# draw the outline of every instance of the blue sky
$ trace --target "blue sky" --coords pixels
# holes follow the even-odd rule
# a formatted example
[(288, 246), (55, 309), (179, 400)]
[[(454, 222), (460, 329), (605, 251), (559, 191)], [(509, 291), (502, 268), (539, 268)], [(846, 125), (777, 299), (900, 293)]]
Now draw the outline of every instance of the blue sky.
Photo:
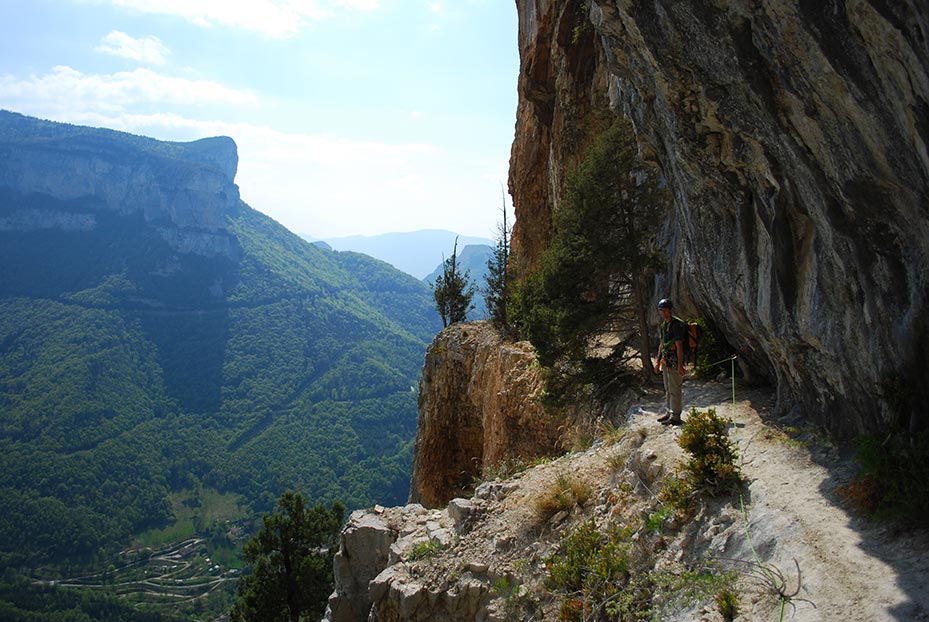
[(116, 129), (166, 140), (188, 140), (217, 135), (232, 135), (239, 147), (238, 183), (244, 200), (296, 232), (324, 237), (436, 228), (492, 238), (501, 204), (515, 122), (518, 65), (516, 9), (510, 0), (0, 0), (0, 108), (48, 119)]

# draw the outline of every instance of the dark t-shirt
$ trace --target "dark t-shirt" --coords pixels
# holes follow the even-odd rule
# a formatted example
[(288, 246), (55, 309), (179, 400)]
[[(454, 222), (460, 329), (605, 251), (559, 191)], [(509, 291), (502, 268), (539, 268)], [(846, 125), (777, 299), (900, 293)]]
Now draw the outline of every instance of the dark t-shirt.
[(668, 361), (677, 361), (677, 351), (675, 343), (679, 340), (682, 341), (686, 338), (686, 328), (683, 322), (677, 318), (673, 316), (668, 327), (663, 321), (660, 328), (660, 333), (662, 342), (661, 346), (664, 357)]

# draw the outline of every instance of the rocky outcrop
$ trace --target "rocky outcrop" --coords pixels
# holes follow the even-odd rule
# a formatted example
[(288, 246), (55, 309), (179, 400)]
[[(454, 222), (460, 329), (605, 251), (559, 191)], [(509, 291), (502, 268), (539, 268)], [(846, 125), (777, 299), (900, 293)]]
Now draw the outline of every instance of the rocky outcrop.
[[(236, 144), (228, 137), (209, 138), (189, 143), (168, 143), (113, 131), (47, 122), (0, 110), (0, 186), (9, 198), (0, 225), (7, 229), (18, 226), (25, 230), (55, 228), (86, 230), (95, 222), (94, 211), (104, 210), (126, 216), (140, 214), (177, 252), (234, 258), (238, 252), (237, 240), (226, 230), (226, 215), (239, 204), (239, 193), (234, 181), (237, 165)], [(32, 206), (37, 197), (47, 197), (56, 201), (44, 201), (41, 210)]]
[[(724, 586), (738, 598), (739, 620), (771, 620), (788, 608), (796, 619), (815, 622), (842, 620), (923, 620), (929, 608), (929, 561), (923, 553), (929, 543), (924, 532), (904, 532), (853, 519), (835, 504), (832, 487), (848, 475), (848, 463), (812, 429), (798, 442), (781, 431), (796, 418), (782, 419), (769, 428), (757, 411), (771, 409), (773, 396), (767, 388), (741, 392), (738, 404), (731, 404), (727, 384), (689, 385), (687, 397), (705, 407), (723, 408), (734, 424), (729, 430), (730, 440), (737, 445), (746, 482), (739, 493), (700, 499), (690, 512), (675, 513), (656, 496), (684, 456), (677, 433), (654, 420), (661, 396), (645, 399), (627, 413), (628, 426), (585, 449), (527, 469), (506, 480), (481, 483), (470, 498), (453, 499), (445, 510), (428, 510), (419, 505), (354, 512), (344, 532), (336, 564), (336, 588), (326, 622), (486, 622), (581, 619), (581, 604), (587, 602), (587, 613), (603, 605), (595, 576), (620, 555), (630, 582), (623, 594), (633, 595), (611, 619), (657, 619), (673, 622), (717, 622), (724, 619), (713, 600)], [(589, 492), (560, 507), (546, 510), (554, 488), (564, 481)], [(554, 566), (567, 560), (584, 578), (583, 587), (559, 588)], [(603, 556), (584, 559), (583, 544), (568, 535), (596, 528)]]
[[(409, 619), (425, 595), (419, 590), (413, 591), (401, 588), (399, 578), (407, 561), (413, 561), (424, 554), (418, 551), (439, 550), (450, 545), (454, 537), (454, 522), (447, 510), (428, 510), (417, 503), (403, 507), (385, 508), (377, 506), (371, 510), (354, 511), (341, 535), (340, 548), (334, 559), (335, 590), (331, 596), (324, 619), (325, 622), (365, 622), (373, 615), (376, 620)], [(394, 615), (386, 612), (396, 609)]]
[(559, 422), (545, 413), (538, 400), (543, 388), (534, 354), (528, 343), (504, 343), (487, 321), (453, 325), (437, 336), (427, 351), (420, 384), (419, 415), (413, 466), (410, 501), (433, 507), (445, 505), (452, 497), (461, 496), (486, 469), (495, 468), (508, 461), (523, 460), (549, 455), (555, 450)]
[(523, 263), (532, 266), (550, 238), (551, 216), (561, 196), (565, 174), (602, 122), (603, 109), (632, 120), (642, 155), (658, 165), (672, 196), (661, 241), (669, 256), (668, 272), (659, 278), (655, 294), (675, 296), (685, 312), (709, 316), (750, 364), (777, 385), (782, 407), (794, 403), (843, 436), (894, 428), (915, 430), (929, 424), (929, 388), (924, 370), (929, 366), (929, 310), (929, 5), (914, 1), (851, 0), (828, 2), (767, 1), (576, 1), (518, 0), (521, 64), (517, 126), (509, 182), (516, 212), (513, 247)]
[(481, 483), (472, 499), (456, 498), (444, 509), (427, 509), (418, 504), (386, 509), (378, 506), (370, 510), (360, 510), (353, 513), (342, 533), (340, 547), (334, 561), (335, 589), (329, 600), (324, 622), (395, 622), (415, 620), (457, 622), (503, 622), (508, 617), (497, 613), (491, 602), (495, 596), (491, 582), (502, 577), (489, 572), (489, 560), (481, 556), (458, 560), (456, 571), (439, 576), (422, 572), (433, 565), (432, 559), (451, 550), (489, 508), (490, 503), (499, 501), (516, 488), (515, 484), (496, 481)]

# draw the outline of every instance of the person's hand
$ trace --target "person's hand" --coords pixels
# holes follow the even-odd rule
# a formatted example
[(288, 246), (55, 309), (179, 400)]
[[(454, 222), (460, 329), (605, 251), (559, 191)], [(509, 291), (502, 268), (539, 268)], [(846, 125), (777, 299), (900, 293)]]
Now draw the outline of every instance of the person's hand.
[(658, 375), (659, 374), (661, 373), (660, 367), (657, 365), (655, 365), (654, 368), (654, 374)]
[(679, 365), (678, 368), (679, 375), (680, 375), (682, 379), (685, 375), (685, 369), (683, 365)]

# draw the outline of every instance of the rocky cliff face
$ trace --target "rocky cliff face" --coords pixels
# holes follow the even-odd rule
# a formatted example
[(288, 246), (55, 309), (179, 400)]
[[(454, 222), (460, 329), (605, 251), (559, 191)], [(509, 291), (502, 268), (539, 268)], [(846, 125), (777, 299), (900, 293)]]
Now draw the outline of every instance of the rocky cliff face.
[[(189, 143), (166, 143), (118, 132), (45, 122), (0, 110), (0, 185), (13, 197), (0, 217), (0, 228), (7, 230), (61, 229), (88, 230), (95, 226), (94, 211), (102, 209), (125, 215), (139, 214), (178, 252), (212, 256), (234, 257), (238, 252), (236, 240), (225, 230), (225, 215), (239, 203), (239, 193), (234, 181), (237, 165), (236, 144), (228, 137), (209, 138)], [(38, 208), (22, 198), (35, 196), (55, 198)], [(75, 209), (63, 210), (62, 202), (80, 202), (82, 209), (75, 215)]]
[[(835, 504), (832, 487), (848, 478), (849, 464), (811, 427), (800, 443), (781, 432), (786, 419), (769, 428), (758, 412), (772, 408), (773, 394), (766, 388), (742, 392), (738, 404), (729, 402), (729, 386), (710, 383), (688, 386), (688, 396), (701, 408), (716, 407), (734, 420), (729, 439), (737, 445), (746, 482), (740, 493), (702, 500), (691, 514), (675, 514), (655, 496), (684, 456), (677, 432), (654, 421), (661, 396), (646, 397), (628, 412), (628, 428), (597, 441), (592, 447), (525, 470), (508, 479), (483, 482), (469, 498), (455, 498), (443, 509), (426, 509), (419, 505), (354, 512), (343, 534), (335, 564), (336, 588), (329, 602), (326, 622), (405, 621), (490, 622), (595, 618), (602, 601), (589, 594), (601, 585), (594, 578), (616, 551), (626, 551), (629, 582), (623, 616), (613, 612), (609, 619), (659, 619), (670, 622), (719, 622), (725, 619), (713, 601), (721, 586), (713, 587), (707, 572), (726, 582), (738, 601), (738, 620), (776, 620), (786, 606), (794, 619), (815, 622), (842, 620), (924, 620), (929, 610), (929, 561), (923, 553), (929, 543), (924, 532), (902, 532), (855, 519)], [(570, 542), (568, 535), (593, 526), (613, 544), (599, 538), (604, 555), (584, 565), (578, 541)], [(586, 578), (581, 589), (558, 590), (553, 564), (568, 558)], [(547, 504), (563, 480), (589, 492), (554, 509)]]
[(795, 403), (843, 436), (893, 427), (913, 430), (929, 425), (926, 340), (929, 336), (929, 101), (929, 5), (915, 0), (765, 1), (580, 1), (518, 0), (521, 63), (519, 109), (509, 182), (516, 212), (513, 247), (525, 265), (532, 266), (550, 239), (551, 215), (562, 193), (565, 175), (603, 122), (605, 112), (631, 118), (642, 155), (658, 164), (673, 197), (662, 238), (669, 256), (668, 272), (658, 279), (656, 294), (677, 297), (684, 312), (709, 316), (750, 363), (776, 384), (782, 404)]
[(427, 351), (420, 384), (418, 429), (414, 457), (410, 501), (429, 507), (441, 506), (470, 488), (485, 471), (499, 467), (508, 461), (525, 460), (553, 454), (558, 436), (558, 421), (544, 412), (537, 399), (543, 389), (531, 347), (526, 343), (504, 343), (487, 322), (452, 325), (437, 337)]

